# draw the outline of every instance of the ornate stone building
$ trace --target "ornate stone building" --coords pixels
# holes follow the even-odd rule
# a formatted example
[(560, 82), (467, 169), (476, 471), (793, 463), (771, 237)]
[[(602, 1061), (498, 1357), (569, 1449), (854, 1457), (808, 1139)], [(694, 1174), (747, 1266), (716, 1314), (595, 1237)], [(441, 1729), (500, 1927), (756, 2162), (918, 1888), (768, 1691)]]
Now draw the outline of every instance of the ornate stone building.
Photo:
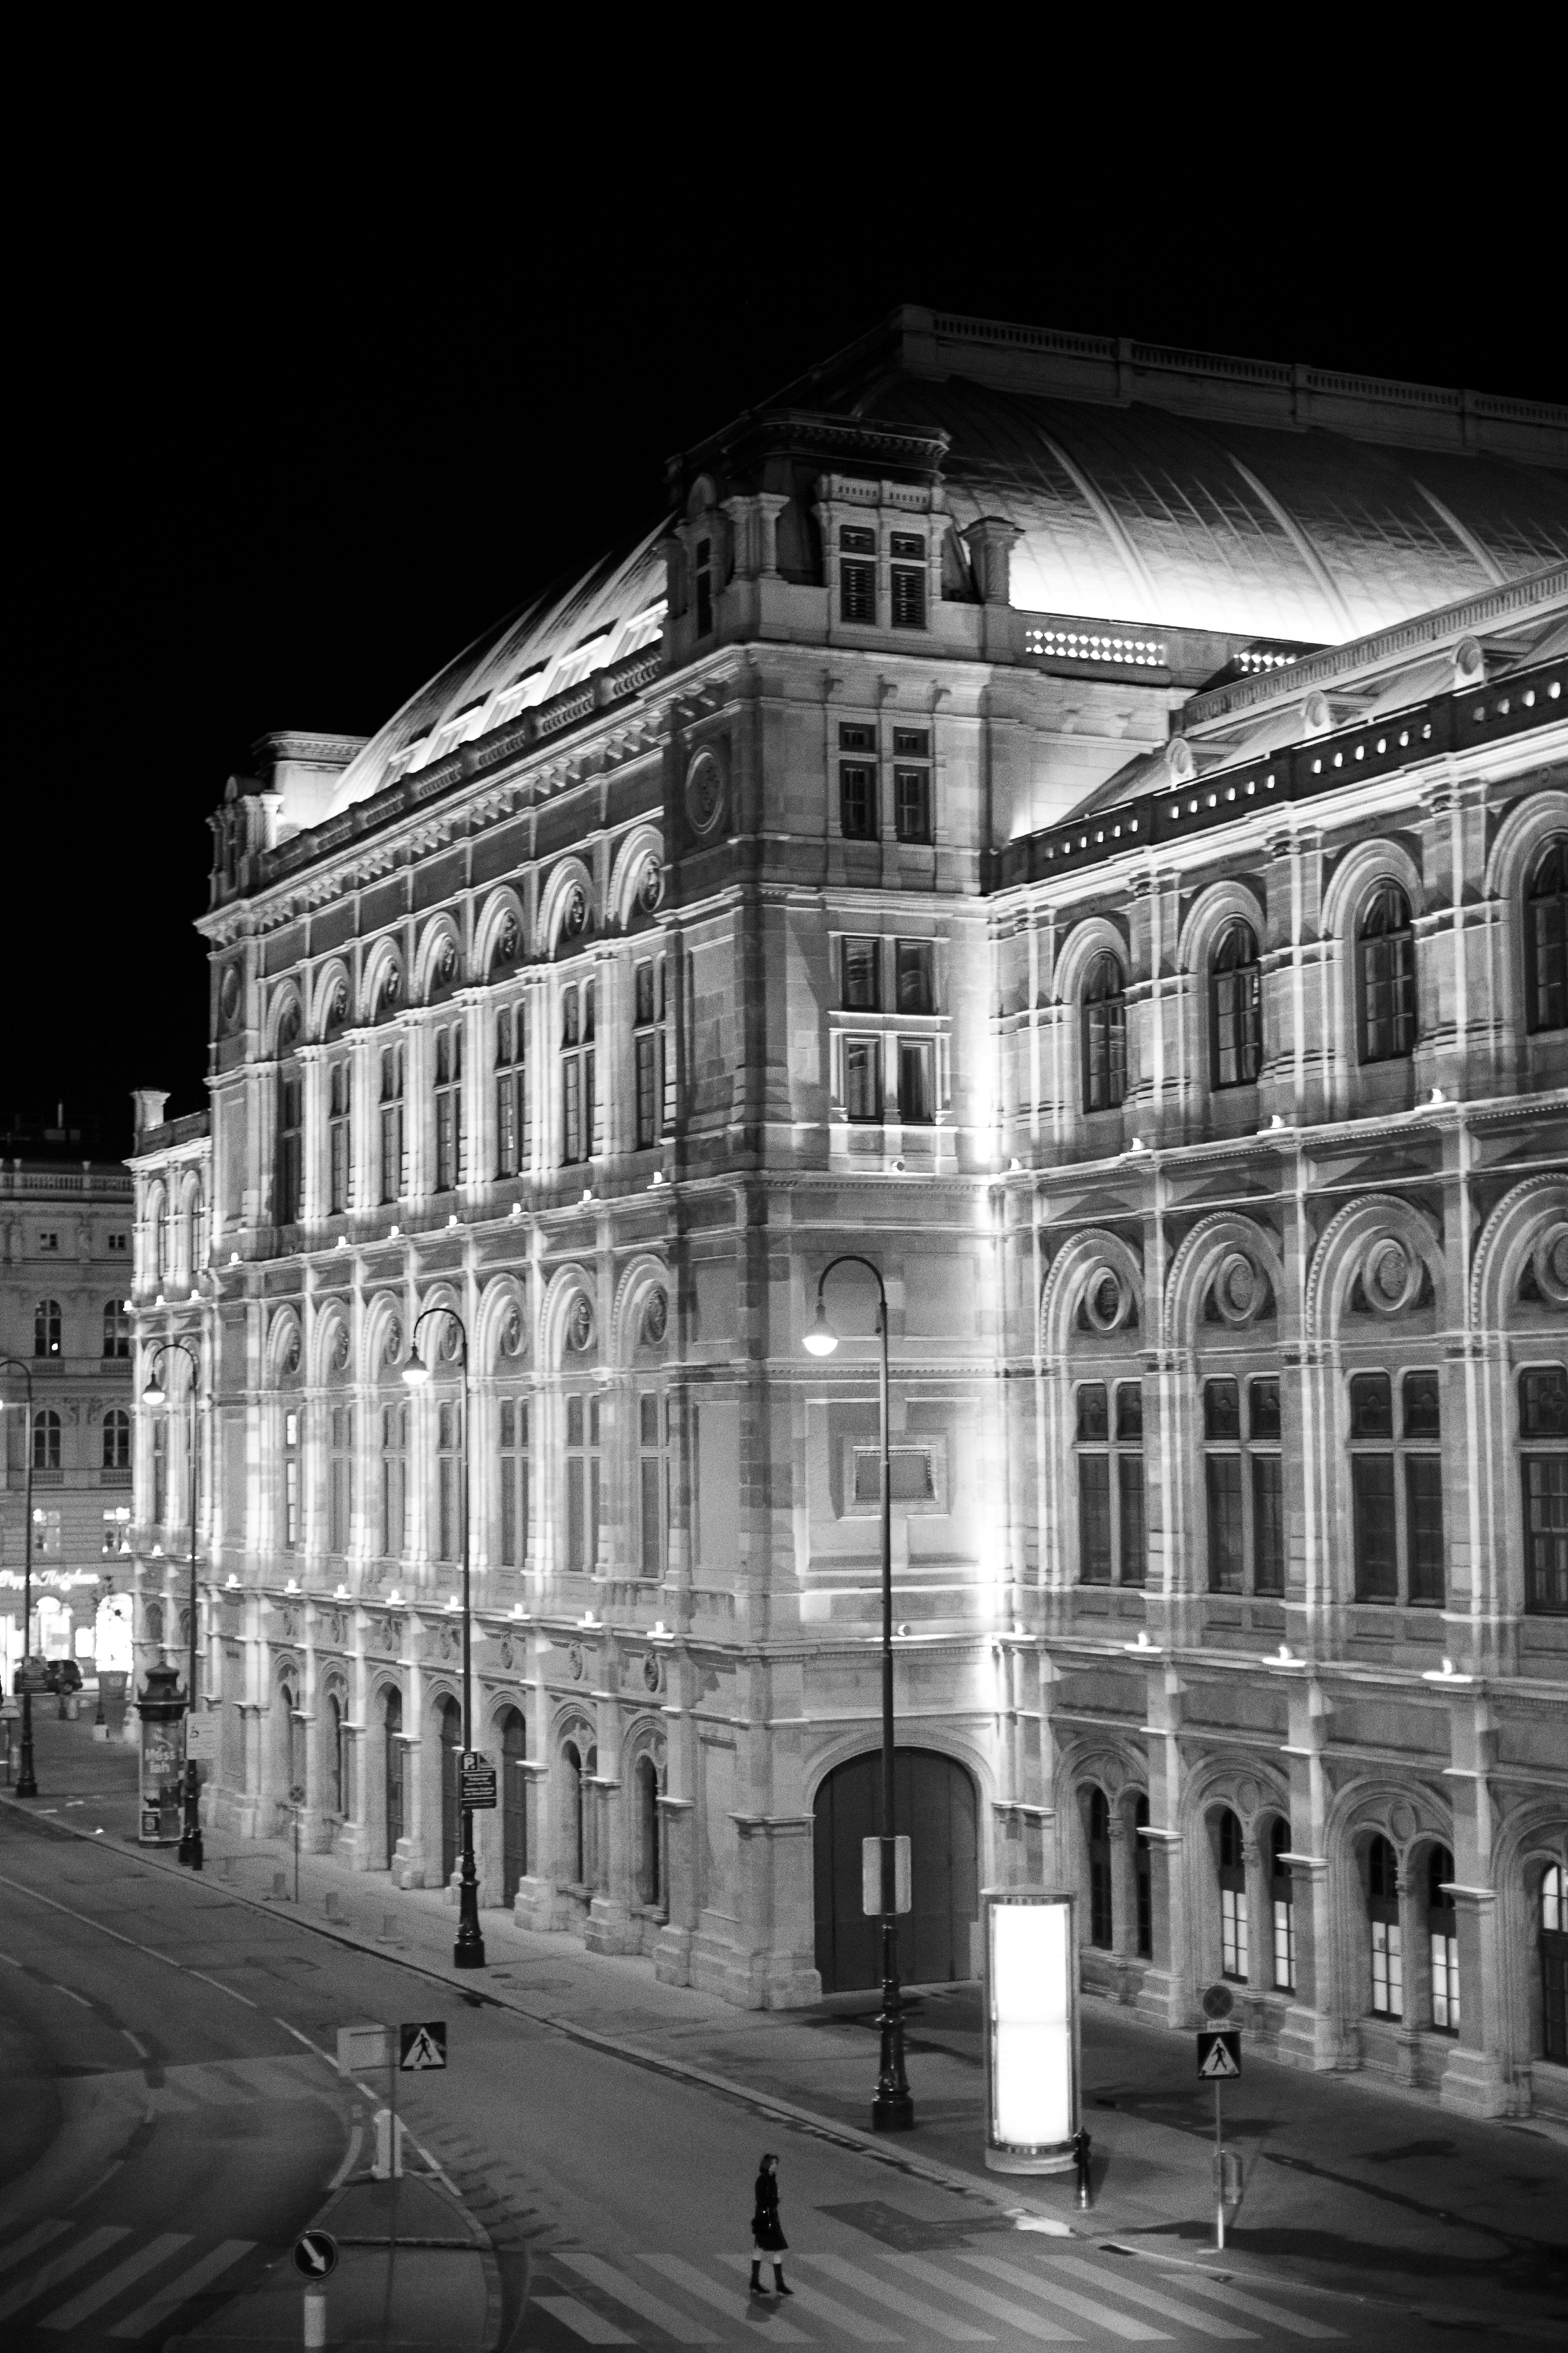
[[(1379, 2066), (1485, 2113), (1567, 2105), (1563, 1870), (1568, 1865), (1568, 416), (1534, 406), (906, 312), (671, 467), (667, 518), (436, 678), (373, 739), (272, 737), (213, 819), (211, 1137), (143, 1136), (137, 1158), (140, 1335), (187, 1328), (204, 1355), (204, 1667), (224, 1743), (208, 1802), (225, 1821), (270, 1831), (300, 1787), (310, 1841), (408, 1885), (452, 1876), (464, 1496), (475, 1588), (478, 1738), (501, 1760), (502, 1806), (482, 1822), (483, 1900), (753, 2005), (868, 1981), (858, 1841), (871, 1825), (879, 1493), (871, 1285), (848, 1270), (829, 1286), (838, 1354), (802, 1354), (821, 1269), (845, 1248), (876, 1259), (889, 1297), (901, 1808), (916, 1841), (910, 1976), (969, 1975), (979, 1884), (1058, 1876), (1082, 1889), (1085, 1982), (1180, 2027), (1208, 1977), (1234, 1978), (1254, 2036), (1311, 2067)], [(160, 1205), (194, 1183), (212, 1206), (206, 1288), (156, 1271)], [(144, 1641), (170, 1641), (180, 1579), (153, 1559), (150, 1419), (138, 1440)]]

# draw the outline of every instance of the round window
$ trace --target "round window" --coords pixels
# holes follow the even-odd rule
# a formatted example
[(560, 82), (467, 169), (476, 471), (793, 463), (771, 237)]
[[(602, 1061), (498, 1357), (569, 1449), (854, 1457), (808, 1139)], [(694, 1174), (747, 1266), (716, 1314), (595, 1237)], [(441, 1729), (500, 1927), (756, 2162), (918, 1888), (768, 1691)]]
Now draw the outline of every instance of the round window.
[(717, 828), (723, 812), (725, 799), (724, 780), (717, 759), (711, 752), (701, 752), (691, 763), (686, 781), (686, 803), (689, 818), (695, 831), (703, 835), (710, 834)]

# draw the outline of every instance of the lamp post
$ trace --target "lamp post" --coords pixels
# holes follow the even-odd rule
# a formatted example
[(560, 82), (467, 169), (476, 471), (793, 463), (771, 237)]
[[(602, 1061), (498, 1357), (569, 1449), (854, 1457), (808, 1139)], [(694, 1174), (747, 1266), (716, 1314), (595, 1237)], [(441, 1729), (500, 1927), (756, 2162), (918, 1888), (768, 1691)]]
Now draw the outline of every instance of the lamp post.
[(22, 1734), (20, 1772), (14, 1790), (18, 1798), (34, 1798), (38, 1794), (33, 1761), (32, 1694), (28, 1672), (31, 1606), (33, 1425), (31, 1370), (23, 1361), (8, 1356), (0, 1358), (0, 1369), (19, 1371), (26, 1385), (26, 1402), (24, 1439), (25, 1494), (24, 1603), (22, 1678)]
[(895, 1729), (892, 1627), (891, 1536), (889, 1407), (889, 1334), (887, 1296), (880, 1271), (872, 1261), (853, 1252), (832, 1258), (819, 1278), (815, 1321), (803, 1344), (811, 1354), (825, 1356), (835, 1351), (838, 1341), (826, 1318), (824, 1286), (829, 1274), (841, 1264), (858, 1264), (870, 1272), (878, 1290), (878, 1330), (880, 1341), (879, 1383), (881, 1606), (881, 1718), (880, 1887), (882, 1963), (882, 2008), (878, 2021), (880, 2035), (879, 2080), (871, 2111), (874, 2130), (905, 2130), (914, 2126), (913, 2105), (905, 2071), (904, 2015), (898, 1970), (894, 1771)]
[[(438, 1306), (425, 1310), (415, 1321), (409, 1361), (404, 1368), (404, 1379), (413, 1388), (426, 1385), (430, 1369), (420, 1356), (416, 1344), (421, 1325), (432, 1316), (449, 1316), (457, 1329), (461, 1353), (463, 1382), (463, 1474), (460, 1510), (462, 1531), (462, 1612), (463, 1742), (465, 1755), (472, 1753), (472, 1697), (470, 1556), (468, 1480), (471, 1403), (469, 1355), (466, 1327), (460, 1315), (452, 1308)], [(454, 1949), (454, 1967), (482, 1968), (487, 1958), (479, 1919), (478, 1878), (474, 1850), (473, 1808), (465, 1801), (461, 1806), (461, 1849), (459, 1891), (459, 1922)]]
[[(161, 1344), (153, 1353), (149, 1377), (142, 1392), (143, 1402), (159, 1409), (166, 1403), (166, 1391), (157, 1376), (157, 1365), (169, 1353), (184, 1354), (191, 1366), (191, 1428), (189, 1450), (189, 1650), (187, 1727), (196, 1707), (197, 1649), (197, 1476), (199, 1358), (187, 1343), (175, 1338)], [(183, 1827), (176, 1857), (179, 1862), (200, 1872), (204, 1866), (204, 1847), (199, 1818), (199, 1778), (195, 1759), (190, 1755), (187, 1733)]]

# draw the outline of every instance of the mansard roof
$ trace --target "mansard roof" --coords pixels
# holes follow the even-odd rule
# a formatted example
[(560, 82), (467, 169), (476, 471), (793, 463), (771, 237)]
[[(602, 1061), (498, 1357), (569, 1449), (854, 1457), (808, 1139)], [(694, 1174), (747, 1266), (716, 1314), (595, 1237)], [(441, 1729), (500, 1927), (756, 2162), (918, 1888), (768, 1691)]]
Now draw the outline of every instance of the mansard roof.
[[(669, 465), (673, 502), (706, 474), (723, 494), (767, 486), (808, 498), (819, 470), (940, 479), (957, 531), (987, 515), (1013, 522), (1012, 604), (1034, 612), (1204, 629), (1303, 647), (1340, 644), (1568, 559), (1568, 410), (1540, 404), (965, 319), (904, 307), (851, 346)], [(408, 701), (342, 771), (331, 815), (653, 644), (663, 623), (662, 521), (563, 588), (551, 588), (468, 648)]]

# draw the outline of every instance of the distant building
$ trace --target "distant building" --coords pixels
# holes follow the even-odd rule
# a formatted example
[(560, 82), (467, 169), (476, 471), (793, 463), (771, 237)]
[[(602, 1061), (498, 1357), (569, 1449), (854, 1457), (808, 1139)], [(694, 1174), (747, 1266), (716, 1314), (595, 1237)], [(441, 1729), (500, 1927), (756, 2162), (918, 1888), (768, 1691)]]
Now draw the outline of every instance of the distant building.
[[(753, 2006), (869, 1981), (858, 1846), (874, 1824), (879, 1476), (869, 1281), (834, 1275), (835, 1356), (803, 1355), (821, 1271), (840, 1250), (871, 1256), (889, 1295), (901, 1815), (916, 1843), (909, 1975), (969, 1975), (979, 1885), (1045, 1878), (1079, 1889), (1086, 1984), (1183, 2028), (1206, 1979), (1230, 1978), (1256, 2042), (1310, 2067), (1377, 2067), (1479, 2113), (1568, 2108), (1568, 416), (1542, 406), (907, 311), (671, 466), (669, 514), (441, 673), (373, 738), (270, 737), (213, 819), (211, 1127), (138, 1138), (138, 1335), (200, 1345), (205, 1689), (224, 1715), (217, 1817), (270, 1831), (300, 1787), (310, 1841), (405, 1885), (449, 1882), (456, 1856), (462, 1506), (471, 1498), (478, 1741), (501, 1764), (502, 1806), (481, 1822), (484, 1900)], [(178, 1638), (184, 1409), (139, 1430), (136, 1540), (145, 1655)]]
[[(7, 1691), (21, 1651), (29, 1456), (33, 1520), (34, 1646), (50, 1657), (74, 1656), (91, 1672), (99, 1607), (112, 1590), (131, 1590), (132, 1180), (121, 1164), (62, 1158), (62, 1149), (85, 1138), (61, 1113), (54, 1126), (13, 1117), (3, 1135), (9, 1151), (0, 1161), (0, 1353), (23, 1367), (0, 1366), (0, 1457), (5, 1472), (0, 1504), (0, 1675)], [(26, 1376), (32, 1382), (32, 1424), (27, 1428)]]

